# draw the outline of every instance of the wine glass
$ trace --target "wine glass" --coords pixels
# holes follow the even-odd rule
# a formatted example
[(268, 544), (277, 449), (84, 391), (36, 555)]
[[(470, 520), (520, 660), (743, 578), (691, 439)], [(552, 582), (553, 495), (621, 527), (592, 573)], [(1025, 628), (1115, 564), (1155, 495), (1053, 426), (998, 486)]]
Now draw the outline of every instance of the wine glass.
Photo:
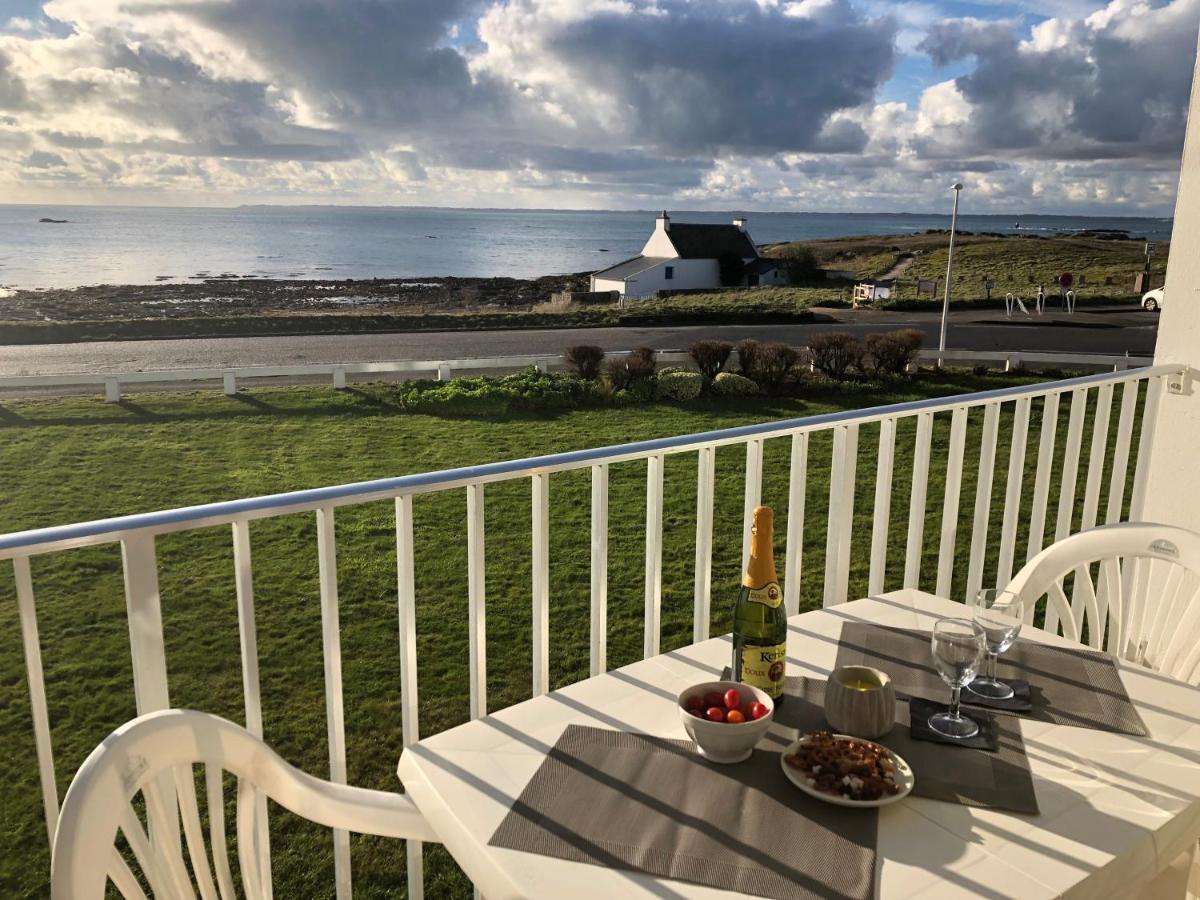
[(979, 728), (976, 722), (960, 714), (960, 694), (962, 687), (972, 681), (985, 655), (985, 635), (983, 629), (972, 620), (957, 618), (942, 618), (934, 624), (931, 639), (932, 655), (936, 667), (943, 680), (951, 687), (952, 695), (948, 711), (934, 714), (928, 721), (930, 729), (942, 735), (956, 739), (966, 739), (978, 734)]
[(984, 630), (987, 653), (987, 674), (976, 678), (967, 687), (968, 691), (980, 697), (995, 700), (1004, 700), (1013, 697), (1014, 690), (995, 676), (998, 656), (1009, 648), (1018, 636), (1023, 622), (1024, 606), (1022, 599), (1014, 592), (992, 589), (979, 590), (973, 602), (973, 620)]

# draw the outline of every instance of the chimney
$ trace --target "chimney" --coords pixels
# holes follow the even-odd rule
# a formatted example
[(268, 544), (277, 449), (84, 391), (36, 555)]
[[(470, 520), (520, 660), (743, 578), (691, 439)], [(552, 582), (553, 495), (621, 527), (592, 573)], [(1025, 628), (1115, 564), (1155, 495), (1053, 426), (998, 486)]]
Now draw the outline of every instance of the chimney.
[(667, 211), (664, 209), (656, 219), (656, 230), (669, 231), (670, 227), (670, 220)]
[(745, 232), (747, 223), (747, 219), (743, 217), (737, 217), (732, 220), (732, 224), (736, 227), (741, 231)]

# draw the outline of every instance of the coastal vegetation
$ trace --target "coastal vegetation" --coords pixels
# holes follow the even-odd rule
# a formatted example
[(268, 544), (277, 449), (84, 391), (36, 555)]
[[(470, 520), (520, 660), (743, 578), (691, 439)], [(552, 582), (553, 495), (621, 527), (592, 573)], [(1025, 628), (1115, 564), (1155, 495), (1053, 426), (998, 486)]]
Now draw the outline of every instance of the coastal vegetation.
[[(721, 385), (759, 386), (738, 373), (720, 372), (708, 394), (684, 402), (655, 400), (598, 408), (580, 404), (460, 415), (433, 402), (420, 412), (405, 402), (402, 385), (357, 384), (344, 391), (310, 387), (257, 390), (227, 397), (215, 392), (141, 394), (114, 405), (89, 397), (0, 401), (0, 468), (21, 475), (4, 484), (4, 532), (673, 435), (1033, 382), (1031, 375), (979, 376), (958, 372), (869, 381), (806, 380), (790, 395), (745, 395)], [(81, 759), (114, 727), (135, 715), (119, 546), (79, 549), (32, 561), (61, 797)], [(307, 513), (251, 523), (265, 735), (286, 759), (319, 776), (328, 772), (315, 519)], [(338, 564), (350, 782), (390, 790), (401, 745), (393, 509), (387, 501), (337, 510)], [(172, 703), (242, 720), (242, 694), (230, 535), (226, 527), (163, 536), (157, 541)], [(421, 733), (430, 734), (468, 719), (465, 506), (461, 490), (415, 498)], [(529, 697), (531, 677), (529, 483), (489, 484), (486, 494), (488, 704), (494, 710)], [(0, 603), (0, 728), (7, 737), (0, 772), (5, 786), (4, 826), (0, 834), (0, 893), (13, 897), (44, 897), (48, 865), (16, 603)], [(553, 475), (550, 488), (551, 682), (553, 688), (587, 676), (589, 643), (589, 477), (584, 471)], [(610, 469), (609, 667), (621, 666), (642, 657), (645, 465), (624, 462)], [(662, 629), (664, 651), (691, 642), (697, 458), (687, 454), (667, 457), (664, 477)], [(729, 631), (740, 571), (743, 449), (729, 446), (716, 451), (712, 634)], [(332, 898), (332, 852), (328, 832), (271, 808), (276, 896)], [(810, 444), (803, 559), (802, 608), (820, 605), (832, 444), (828, 434), (815, 434)], [(367, 899), (404, 896), (404, 855), (394, 842), (357, 836), (352, 841), (356, 893)], [(878, 427), (862, 426), (849, 592), (865, 593)], [(890, 586), (901, 581), (915, 433), (910, 420), (898, 428), (887, 572)], [(940, 539), (948, 423), (939, 421), (934, 434), (924, 552), (932, 559)], [(789, 441), (770, 440), (765, 445), (763, 499), (787, 519)], [(425, 848), (429, 896), (470, 896), (470, 887), (440, 846)], [(966, 457), (978, 458), (982, 416), (969, 417)], [(13, 597), (12, 568), (0, 565), (0, 597)], [(1009, 441), (998, 442), (995, 472), (1007, 471)], [(1031, 493), (1036, 453), (1026, 456), (1025, 490)], [(995, 478), (993, 503), (1001, 503), (1006, 479)], [(969, 467), (961, 496), (975, 496)], [(1030, 434), (1038, 434), (1040, 409), (1035, 403)], [(1080, 453), (1086, 458), (1092, 430), (1086, 428)], [(778, 530), (776, 552), (783, 559), (784, 529)], [(1001, 415), (1001, 435), (1009, 433), (1010, 414)], [(951, 593), (964, 590), (960, 572)]]
[[(806, 321), (814, 307), (849, 307), (854, 279), (888, 279), (895, 283), (887, 307), (934, 308), (941, 300), (948, 234), (937, 232), (908, 235), (855, 237), (772, 245), (764, 253), (786, 259), (793, 286), (729, 289), (616, 304), (551, 299), (587, 289), (586, 272), (528, 280), (505, 278), (460, 278), (279, 281), (215, 278), (192, 283), (87, 287), (70, 290), (18, 291), (0, 299), (0, 343), (33, 343), (105, 339), (440, 330), (759, 323)], [(955, 306), (1000, 306), (1008, 290), (1031, 299), (1041, 284), (1056, 297), (1055, 278), (1070, 271), (1079, 302), (1123, 301), (1134, 297), (1134, 274), (1144, 268), (1143, 242), (1086, 235), (1054, 237), (967, 234), (960, 235), (956, 244), (953, 296)], [(1162, 241), (1151, 263), (1156, 286), (1161, 283), (1170, 247)], [(916, 295), (917, 280), (938, 280), (938, 295)], [(826, 279), (826, 270), (849, 272), (850, 280)]]

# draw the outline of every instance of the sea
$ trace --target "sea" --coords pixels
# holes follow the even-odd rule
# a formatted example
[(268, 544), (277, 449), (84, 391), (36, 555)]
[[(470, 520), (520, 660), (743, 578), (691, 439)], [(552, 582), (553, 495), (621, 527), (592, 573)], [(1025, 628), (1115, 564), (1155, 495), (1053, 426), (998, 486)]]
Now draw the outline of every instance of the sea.
[[(87, 285), (171, 283), (223, 276), (282, 279), (341, 279), (454, 276), (527, 278), (600, 269), (637, 254), (654, 225), (655, 211), (591, 211), (312, 206), (249, 206), (226, 208), (0, 205), (0, 286), (6, 289), (70, 288)], [(759, 243), (856, 235), (906, 233), (949, 227), (948, 214), (771, 212), (671, 211), (674, 221), (726, 222), (745, 215), (752, 238)], [(1171, 218), (1089, 217), (1049, 215), (962, 215), (958, 216), (961, 230), (1051, 235), (1084, 229), (1118, 229), (1149, 240), (1170, 239)]]

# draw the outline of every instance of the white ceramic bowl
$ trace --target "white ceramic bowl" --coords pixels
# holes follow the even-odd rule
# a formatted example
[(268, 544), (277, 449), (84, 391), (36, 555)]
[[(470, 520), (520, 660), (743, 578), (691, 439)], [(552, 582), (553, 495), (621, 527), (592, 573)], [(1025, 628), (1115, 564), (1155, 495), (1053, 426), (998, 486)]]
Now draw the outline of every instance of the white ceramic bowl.
[[(774, 704), (769, 695), (754, 687), (732, 681), (713, 681), (694, 685), (682, 692), (677, 699), (679, 715), (687, 733), (697, 745), (702, 756), (712, 762), (725, 764), (740, 762), (750, 757), (754, 747), (766, 733), (773, 718)], [(759, 719), (738, 723), (716, 722), (694, 716), (686, 706), (687, 698), (714, 692), (723, 694), (731, 688), (738, 690), (745, 704), (757, 701), (768, 707), (768, 714)]]

